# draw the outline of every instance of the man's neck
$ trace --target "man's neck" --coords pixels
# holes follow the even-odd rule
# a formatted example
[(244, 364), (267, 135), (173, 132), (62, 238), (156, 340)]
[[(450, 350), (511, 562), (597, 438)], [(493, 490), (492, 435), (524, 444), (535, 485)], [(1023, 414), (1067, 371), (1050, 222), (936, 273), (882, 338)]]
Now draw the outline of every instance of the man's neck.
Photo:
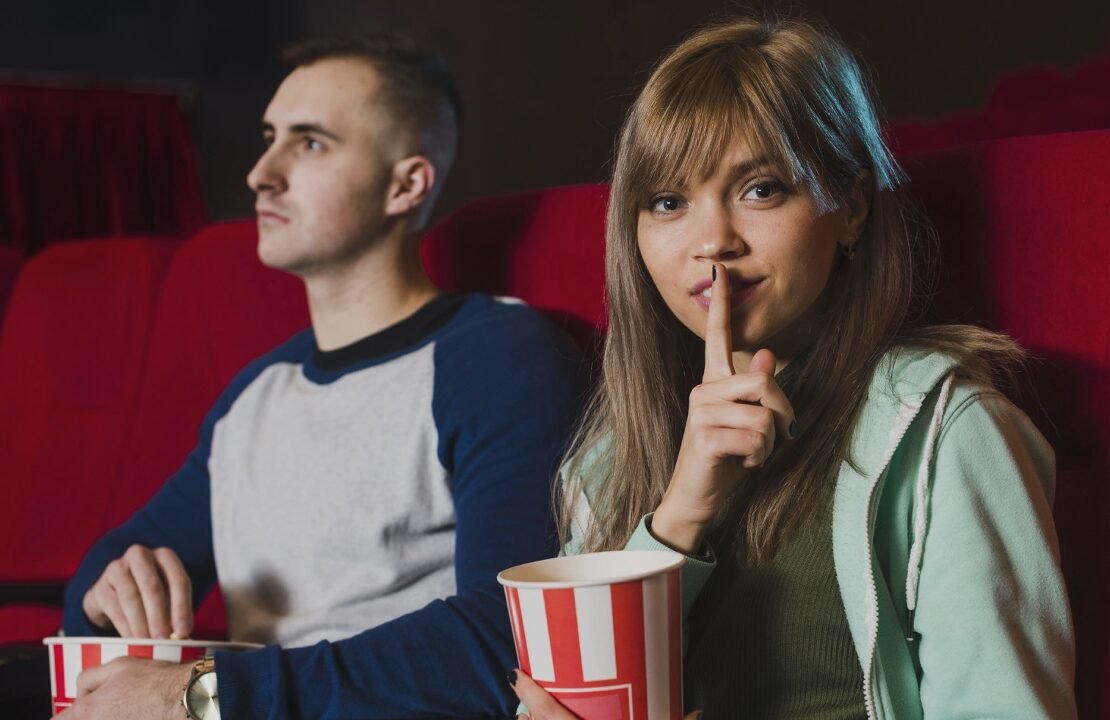
[(337, 349), (380, 331), (411, 315), (440, 293), (427, 277), (420, 262), (418, 244), (410, 242), (382, 244), (340, 268), (314, 274), (305, 278), (305, 282), (311, 319), (318, 349), (326, 351)]

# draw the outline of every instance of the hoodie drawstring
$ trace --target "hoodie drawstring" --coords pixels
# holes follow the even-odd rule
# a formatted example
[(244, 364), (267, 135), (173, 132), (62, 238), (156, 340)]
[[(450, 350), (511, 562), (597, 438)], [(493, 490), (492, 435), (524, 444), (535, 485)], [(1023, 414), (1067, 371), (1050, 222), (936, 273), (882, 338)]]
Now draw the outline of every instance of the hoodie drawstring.
[(944, 416), (955, 378), (955, 372), (950, 372), (942, 384), (931, 421), (915, 486), (915, 511), (913, 529), (913, 539), (908, 561), (906, 587), (906, 603), (908, 614), (906, 636), (907, 642), (914, 642), (913, 624), (921, 569), (923, 548), (927, 526), (927, 505), (929, 482), (932, 472), (934, 449), (942, 427)]

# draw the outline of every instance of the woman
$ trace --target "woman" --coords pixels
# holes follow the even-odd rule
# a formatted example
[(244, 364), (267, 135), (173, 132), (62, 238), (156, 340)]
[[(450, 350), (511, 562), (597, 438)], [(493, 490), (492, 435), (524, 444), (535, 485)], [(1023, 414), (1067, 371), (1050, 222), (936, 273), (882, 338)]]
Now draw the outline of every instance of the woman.
[[(602, 381), (564, 465), (565, 502), (561, 515), (567, 552), (667, 546), (691, 556), (683, 576), (687, 622), (686, 705), (716, 717), (776, 718), (1073, 717), (1073, 642), (1050, 508), (1055, 464), (1051, 449), (1026, 417), (993, 388), (992, 379), (1021, 363), (1021, 349), (1002, 335), (967, 326), (919, 327), (908, 323), (917, 233), (896, 188), (904, 177), (882, 142), (876, 111), (857, 63), (837, 39), (807, 23), (737, 21), (700, 31), (662, 60), (631, 109), (619, 140), (608, 220), (607, 285), (610, 314)], [(521, 672), (509, 676), (534, 717), (570, 717)]]

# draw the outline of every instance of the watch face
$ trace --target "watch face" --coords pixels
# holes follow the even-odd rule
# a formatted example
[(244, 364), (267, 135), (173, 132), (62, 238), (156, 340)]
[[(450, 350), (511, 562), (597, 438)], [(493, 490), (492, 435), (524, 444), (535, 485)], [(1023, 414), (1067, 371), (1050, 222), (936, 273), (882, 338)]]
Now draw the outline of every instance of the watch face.
[(217, 697), (216, 672), (207, 672), (197, 677), (191, 684), (186, 693), (186, 707), (190, 713), (201, 720), (220, 720), (220, 714)]

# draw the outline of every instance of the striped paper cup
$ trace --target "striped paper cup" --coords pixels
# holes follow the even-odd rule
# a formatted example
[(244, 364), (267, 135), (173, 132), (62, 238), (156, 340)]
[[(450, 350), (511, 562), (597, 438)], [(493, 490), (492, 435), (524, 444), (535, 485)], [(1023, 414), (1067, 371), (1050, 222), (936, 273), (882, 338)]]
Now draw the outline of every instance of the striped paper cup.
[(657, 551), (614, 551), (562, 557), (516, 566), (497, 575), (505, 589), (519, 666), (574, 714), (586, 720), (680, 720), (682, 716), (682, 632), (680, 570), (686, 559), (677, 553)]
[(99, 666), (119, 657), (127, 656), (175, 662), (190, 662), (218, 650), (248, 650), (263, 647), (256, 644), (198, 640), (182, 640), (100, 637), (47, 637), (42, 642), (49, 647), (49, 657), (54, 715), (72, 705), (77, 694), (77, 677), (84, 670)]

